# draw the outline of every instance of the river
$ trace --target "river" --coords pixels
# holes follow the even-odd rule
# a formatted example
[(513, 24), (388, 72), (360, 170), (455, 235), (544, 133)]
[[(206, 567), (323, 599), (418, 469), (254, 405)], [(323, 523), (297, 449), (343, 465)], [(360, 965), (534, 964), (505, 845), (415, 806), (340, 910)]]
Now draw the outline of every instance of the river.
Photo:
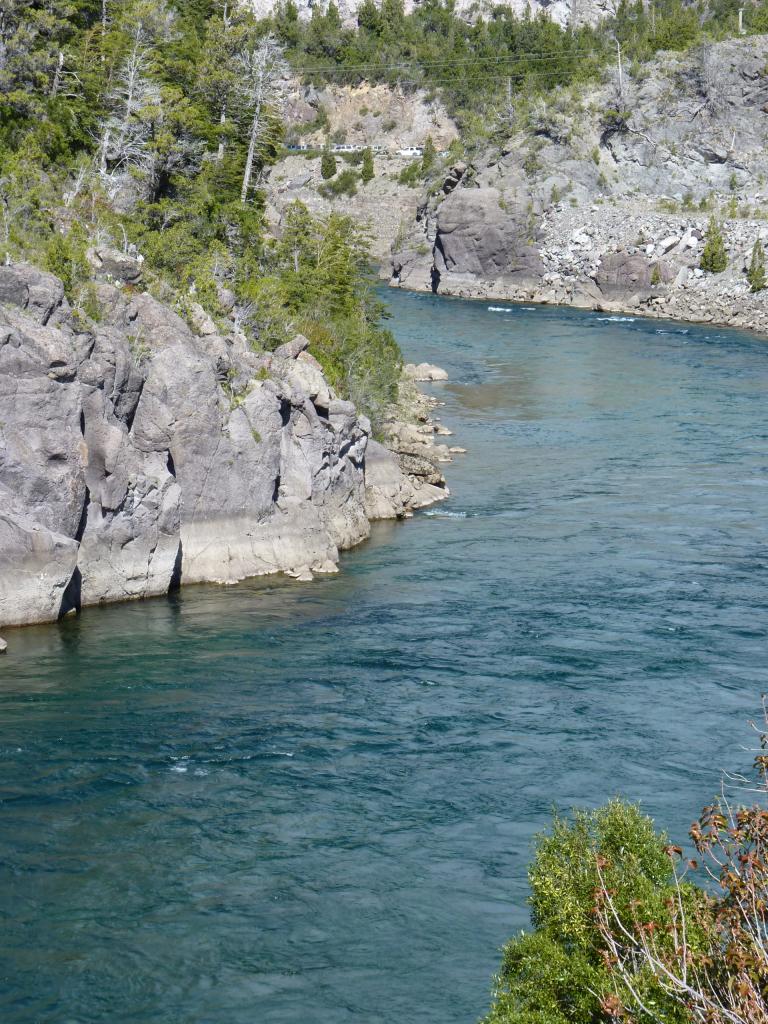
[(768, 689), (766, 567), (768, 346), (736, 332), (551, 308), (489, 310), (488, 305), (397, 292), (389, 294), (395, 332), (408, 358), (436, 362), (450, 370), (450, 383), (432, 387), (445, 403), (439, 414), (469, 452), (447, 468), (452, 499), (406, 523), (377, 525), (370, 542), (344, 556), (341, 574), (304, 583), (274, 577), (229, 588), (195, 587), (167, 599), (89, 610), (56, 626), (14, 631), (0, 669), (0, 1017), (5, 1024), (407, 1024), (465, 1024), (485, 1011), (502, 941), (527, 922), (525, 873), (534, 834), (547, 824), (552, 806), (596, 805), (617, 792), (639, 800), (678, 839), (717, 786), (720, 769), (741, 767), (761, 692)]

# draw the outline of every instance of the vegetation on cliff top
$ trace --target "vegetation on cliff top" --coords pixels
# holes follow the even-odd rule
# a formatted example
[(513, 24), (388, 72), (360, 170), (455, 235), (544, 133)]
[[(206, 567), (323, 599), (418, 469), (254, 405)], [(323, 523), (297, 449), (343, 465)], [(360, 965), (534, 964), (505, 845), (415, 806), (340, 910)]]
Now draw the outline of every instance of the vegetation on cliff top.
[(741, 783), (753, 804), (737, 807), (726, 789), (691, 828), (690, 837), (700, 860), (684, 859), (681, 848), (673, 845), (636, 806), (616, 800), (595, 811), (576, 813), (571, 821), (557, 816), (550, 832), (539, 837), (530, 878), (533, 931), (522, 933), (506, 945), (492, 1010), (484, 1024), (761, 1024), (768, 1022), (768, 785), (768, 735), (763, 735), (753, 778)]
[(226, 327), (223, 292), (235, 295), (234, 320), (258, 348), (271, 347), (303, 326), (310, 332), (313, 350), (344, 397), (351, 397), (375, 419), (394, 397), (401, 359), (393, 338), (382, 326), (383, 307), (373, 299), (364, 237), (346, 216), (313, 218), (304, 209), (289, 216), (303, 220), (306, 244), (293, 263), (285, 259), (285, 241), (272, 238), (266, 224), (263, 173), (276, 156), (282, 135), (281, 102), (289, 74), (280, 42), (249, 15), (206, 0), (132, 0), (119, 4), (106, 0), (7, 0), (0, 25), (0, 256), (5, 261), (30, 260), (60, 275), (77, 314), (99, 317), (90, 250), (104, 248), (141, 259), (145, 285), (185, 315), (194, 301)]

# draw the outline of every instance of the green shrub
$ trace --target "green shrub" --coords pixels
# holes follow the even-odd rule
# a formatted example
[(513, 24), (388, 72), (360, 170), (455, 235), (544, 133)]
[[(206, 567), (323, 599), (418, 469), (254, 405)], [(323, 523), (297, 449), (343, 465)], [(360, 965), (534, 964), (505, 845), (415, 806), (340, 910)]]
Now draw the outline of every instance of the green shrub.
[(750, 292), (757, 293), (765, 289), (766, 285), (766, 279), (765, 256), (763, 247), (759, 239), (756, 239), (753, 248), (749, 267), (747, 273), (747, 278), (750, 285)]
[(375, 174), (374, 164), (372, 151), (369, 146), (363, 151), (363, 156), (361, 174), (361, 179), (364, 184), (366, 184), (374, 178)]
[(402, 169), (399, 174), (397, 179), (399, 184), (414, 188), (418, 187), (422, 180), (422, 163), (420, 159), (412, 162)]
[(242, 285), (243, 299), (255, 305), (254, 323), (259, 347), (272, 350), (298, 330), (311, 340), (311, 351), (320, 362), (329, 381), (341, 396), (352, 400), (378, 430), (388, 407), (396, 400), (402, 359), (396, 340), (382, 325), (384, 308), (374, 292), (375, 282), (370, 273), (369, 237), (348, 217), (334, 212), (324, 218), (313, 217), (304, 204), (295, 201), (284, 210), (282, 236), (267, 257), (267, 273), (247, 278)]
[(343, 195), (352, 196), (356, 194), (356, 187), (360, 177), (357, 172), (351, 168), (347, 168), (339, 173), (336, 178), (325, 183), (318, 188), (318, 192), (326, 198), (335, 198)]
[[(672, 863), (666, 851), (666, 837), (656, 832), (652, 821), (636, 806), (616, 800), (595, 811), (577, 812), (571, 821), (556, 815), (550, 832), (537, 837), (534, 859), (529, 871), (533, 932), (519, 935), (506, 945), (495, 990), (493, 1006), (485, 1024), (588, 1024), (608, 1020), (602, 1009), (604, 1000), (613, 993), (613, 982), (603, 954), (603, 945), (595, 919), (595, 895), (601, 883), (598, 864), (622, 921), (650, 917), (664, 923), (670, 916), (665, 904), (675, 891)], [(652, 978), (640, 976), (636, 980), (638, 989), (661, 1009), (666, 1002)]]
[(327, 147), (322, 154), (320, 168), (322, 178), (327, 180), (333, 177), (337, 171), (337, 162), (335, 156)]
[(425, 175), (433, 166), (437, 157), (437, 152), (432, 137), (428, 136), (424, 144), (422, 156), (422, 170)]
[(702, 269), (710, 273), (720, 273), (728, 267), (728, 258), (723, 235), (720, 226), (714, 217), (710, 217), (705, 237), (705, 243), (702, 253), (700, 264)]
[(79, 297), (77, 294), (82, 286), (90, 279), (91, 269), (86, 258), (86, 237), (80, 225), (74, 225), (67, 236), (56, 232), (51, 238), (44, 256), (45, 268), (61, 279), (67, 298), (73, 302)]

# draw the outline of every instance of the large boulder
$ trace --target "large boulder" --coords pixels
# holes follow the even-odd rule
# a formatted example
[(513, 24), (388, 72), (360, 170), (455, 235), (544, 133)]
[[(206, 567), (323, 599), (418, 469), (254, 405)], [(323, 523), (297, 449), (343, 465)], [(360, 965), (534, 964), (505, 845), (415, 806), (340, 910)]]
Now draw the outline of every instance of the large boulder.
[(141, 281), (142, 273), (142, 265), (141, 258), (131, 255), (123, 254), (107, 247), (98, 247), (88, 251), (87, 256), (89, 261), (99, 275), (109, 280), (136, 285)]
[(535, 241), (536, 227), (527, 203), (513, 204), (506, 203), (497, 189), (487, 187), (478, 189), (464, 188), (453, 191), (440, 205), (437, 216), (437, 232), (435, 244), (435, 265), (440, 273), (468, 275), (487, 280), (503, 280), (519, 284), (533, 283), (539, 280), (544, 269)]
[(65, 304), (63, 283), (52, 274), (26, 264), (18, 264), (13, 266), (0, 266), (0, 305), (11, 305), (26, 311), (29, 316), (41, 324), (47, 324), (54, 310)]
[[(76, 572), (79, 545), (72, 539), (50, 530), (28, 517), (15, 515), (2, 509), (0, 513), (0, 621), (4, 626), (23, 625), (37, 622), (54, 620), (66, 609), (65, 595)], [(0, 487), (0, 501), (4, 505), (8, 496), (4, 489)]]
[(633, 255), (623, 250), (602, 256), (595, 280), (603, 295), (612, 301), (616, 301), (646, 294), (650, 291), (652, 271), (648, 259), (640, 255)]
[(414, 487), (401, 469), (398, 459), (392, 452), (376, 441), (370, 440), (368, 446), (365, 465), (365, 490), (366, 512), (370, 520), (378, 520), (402, 517), (408, 515), (414, 504)]

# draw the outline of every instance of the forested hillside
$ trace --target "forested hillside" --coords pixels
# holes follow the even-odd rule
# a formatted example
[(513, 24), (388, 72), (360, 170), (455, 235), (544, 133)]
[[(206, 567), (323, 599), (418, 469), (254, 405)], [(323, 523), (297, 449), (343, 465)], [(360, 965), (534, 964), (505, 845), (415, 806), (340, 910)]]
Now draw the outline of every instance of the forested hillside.
[[(738, 22), (735, 0), (696, 5), (667, 0), (650, 6), (622, 4), (613, 18), (596, 26), (566, 30), (544, 16), (517, 18), (506, 7), (468, 23), (455, 15), (450, 3), (429, 0), (407, 16), (398, 0), (368, 1), (360, 8), (358, 29), (345, 29), (333, 4), (302, 22), (290, 1), (259, 22), (244, 10), (206, 0), (132, 0), (119, 4), (110, 0), (5, 0), (0, 21), (0, 211), (0, 250), (5, 261), (31, 260), (60, 275), (74, 308), (84, 317), (100, 316), (91, 282), (95, 250), (104, 249), (141, 262), (144, 283), (184, 314), (192, 299), (215, 318), (229, 315), (260, 349), (276, 346), (298, 328), (307, 334), (336, 387), (374, 416), (393, 397), (399, 366), (396, 344), (381, 326), (382, 310), (371, 291), (365, 233), (343, 214), (313, 217), (298, 204), (285, 216), (278, 242), (265, 231), (263, 174), (279, 153), (286, 130), (284, 99), (297, 82), (380, 82), (441, 97), (461, 128), (464, 144), (506, 134), (523, 105), (558, 86), (596, 77), (617, 57), (617, 40), (625, 60), (640, 59), (659, 49), (681, 49), (706, 36), (732, 35)], [(744, 11), (747, 32), (768, 26), (767, 7), (760, 3)]]
[[(539, 94), (561, 86), (588, 81), (617, 60), (617, 43), (624, 61), (643, 62), (662, 50), (684, 50), (702, 41), (726, 38), (737, 34), (739, 4), (734, 0), (697, 0), (691, 3), (675, 0), (616, 4), (614, 15), (596, 24), (565, 28), (543, 14), (519, 18), (508, 6), (494, 6), (489, 16), (470, 19), (456, 16), (451, 0), (427, 0), (405, 15), (402, 0), (367, 0), (359, 7), (357, 28), (344, 27), (333, 2), (323, 14), (319, 4), (308, 22), (299, 19), (296, 6), (290, 2), (277, 7), (268, 23), (284, 45), (292, 65), (314, 83), (358, 84), (362, 82), (382, 82), (406, 89), (420, 88), (440, 96), (469, 137), (508, 133), (510, 106), (518, 107)], [(768, 6), (759, 2), (743, 7), (742, 22), (746, 34), (768, 31)]]
[(105, 2), (5, 3), (0, 28), (0, 90), (3, 96), (0, 135), (0, 248), (4, 262), (30, 260), (62, 278), (69, 300), (80, 317), (98, 319), (100, 314), (91, 280), (101, 250), (139, 262), (145, 285), (188, 317), (192, 301), (216, 319), (228, 315), (258, 348), (272, 348), (300, 329), (309, 337), (333, 384), (375, 418), (395, 394), (400, 362), (394, 339), (380, 326), (381, 308), (371, 293), (365, 235), (348, 218), (335, 214), (318, 221), (297, 205), (287, 218), (280, 244), (264, 237), (262, 173), (274, 158), (282, 137), (281, 102), (290, 77), (279, 41), (252, 18), (209, 3)]

